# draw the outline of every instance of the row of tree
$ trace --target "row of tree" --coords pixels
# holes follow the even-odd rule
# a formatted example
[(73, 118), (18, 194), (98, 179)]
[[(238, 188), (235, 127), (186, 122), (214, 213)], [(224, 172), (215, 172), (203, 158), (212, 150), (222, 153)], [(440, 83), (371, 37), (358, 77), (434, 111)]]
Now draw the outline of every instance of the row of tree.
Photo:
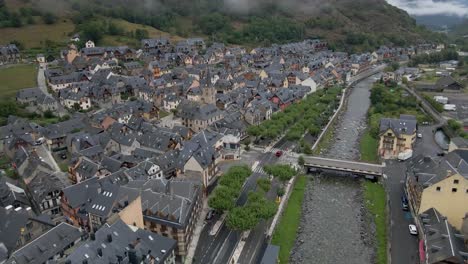
[[(243, 206), (238, 206), (229, 211), (226, 220), (227, 226), (231, 229), (243, 231), (252, 229), (263, 220), (267, 220), (273, 217), (277, 211), (277, 204), (273, 201), (268, 200), (265, 195), (271, 188), (271, 182), (269, 179), (261, 178), (257, 180), (257, 186), (260, 188), (255, 192), (250, 192), (246, 204)], [(277, 164), (264, 166), (264, 171), (268, 174), (279, 180), (281, 182), (281, 186), (277, 190), (277, 196), (283, 196), (285, 183), (291, 179), (296, 174), (296, 170), (289, 165)]]
[(250, 176), (252, 172), (250, 168), (246, 165), (241, 165), (239, 166), (232, 166), (221, 178), (218, 184), (213, 193), (210, 197), (208, 201), (209, 206), (214, 209), (220, 212), (228, 211), (234, 208), (241, 192), (242, 187), (246, 179)]
[(427, 54), (422, 54), (415, 56), (412, 57), (409, 63), (409, 66), (414, 67), (418, 65), (419, 64), (433, 64), (449, 60), (458, 60), (458, 54), (456, 50), (454, 49), (444, 49), (443, 51)]
[(291, 140), (297, 140), (301, 139), (304, 133), (308, 132), (313, 136), (317, 136), (320, 132), (322, 127), (326, 124), (329, 119), (338, 105), (340, 100), (338, 95), (340, 95), (342, 91), (342, 87), (337, 86), (332, 88), (317, 91), (300, 102), (289, 106), (284, 111), (273, 114), (271, 119), (264, 122), (258, 126), (250, 126), (247, 131), (253, 137), (259, 137), (263, 139), (273, 139), (279, 136), (287, 130), (286, 139)]

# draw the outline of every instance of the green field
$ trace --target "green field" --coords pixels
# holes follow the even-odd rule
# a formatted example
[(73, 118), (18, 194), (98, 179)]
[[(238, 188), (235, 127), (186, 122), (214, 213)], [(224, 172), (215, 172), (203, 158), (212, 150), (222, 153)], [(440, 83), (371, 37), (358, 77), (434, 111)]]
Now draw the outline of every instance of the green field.
[(37, 72), (35, 64), (29, 64), (27, 65), (21, 65), (13, 66), (6, 68), (0, 68), (0, 94), (1, 100), (11, 99), (15, 100), (16, 92), (21, 89), (26, 88), (36, 87), (36, 74)]
[(371, 136), (370, 132), (367, 130), (362, 136), (360, 142), (360, 148), (361, 160), (365, 162), (369, 162), (376, 163), (379, 161), (378, 153), (377, 153), (379, 141), (378, 140)]
[(0, 28), (0, 44), (7, 44), (14, 40), (19, 41), (23, 45), (25, 49), (36, 48), (44, 48), (46, 40), (53, 41), (51, 42), (66, 44), (70, 37), (68, 35), (73, 32), (75, 27), (72, 21), (64, 19), (66, 20), (61, 20), (54, 24), (50, 25), (44, 24), (26, 25), (20, 28)]
[(376, 228), (376, 232), (375, 236), (377, 244), (377, 258), (376, 263), (381, 264), (387, 264), (387, 229), (386, 198), (386, 194), (385, 190), (383, 186), (377, 183), (373, 183), (365, 180), (364, 185), (364, 195), (366, 207), (372, 218), (375, 224)]
[(299, 226), (301, 214), (302, 207), (302, 203), (306, 187), (306, 183), (307, 178), (302, 175), (297, 178), (286, 208), (282, 215), (281, 220), (277, 227), (273, 235), (272, 244), (280, 246), (280, 251), (279, 255), (280, 263), (285, 264), (289, 262), (290, 254), (291, 250), (294, 245), (296, 237), (297, 230)]

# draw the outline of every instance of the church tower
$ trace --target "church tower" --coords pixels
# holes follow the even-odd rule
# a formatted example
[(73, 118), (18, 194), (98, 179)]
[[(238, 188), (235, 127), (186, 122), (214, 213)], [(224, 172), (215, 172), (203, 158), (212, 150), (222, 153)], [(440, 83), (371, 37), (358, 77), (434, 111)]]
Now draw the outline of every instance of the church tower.
[(216, 90), (212, 82), (211, 73), (209, 69), (208, 69), (203, 80), (200, 85), (202, 90), (202, 95), (201, 99), (203, 103), (208, 104), (216, 104)]

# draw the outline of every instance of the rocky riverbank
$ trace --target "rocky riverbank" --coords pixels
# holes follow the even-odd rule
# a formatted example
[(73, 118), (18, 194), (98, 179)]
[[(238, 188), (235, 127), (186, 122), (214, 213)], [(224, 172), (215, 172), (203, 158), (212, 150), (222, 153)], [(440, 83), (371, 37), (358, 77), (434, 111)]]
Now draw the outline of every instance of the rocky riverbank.
[[(291, 254), (290, 263), (343, 263), (352, 264), (373, 263), (375, 256), (375, 244), (373, 240), (375, 228), (365, 209), (361, 184), (359, 180), (337, 176), (315, 175), (310, 175), (310, 180), (307, 187), (302, 207), (301, 221), (295, 245)], [(334, 129), (334, 141), (328, 149), (323, 150), (320, 156), (350, 160), (358, 160), (360, 156), (359, 149), (359, 139), (366, 127), (367, 112), (370, 105), (369, 95), (371, 86), (377, 77), (370, 77), (357, 84), (351, 91), (347, 99), (345, 111), (339, 116)]]

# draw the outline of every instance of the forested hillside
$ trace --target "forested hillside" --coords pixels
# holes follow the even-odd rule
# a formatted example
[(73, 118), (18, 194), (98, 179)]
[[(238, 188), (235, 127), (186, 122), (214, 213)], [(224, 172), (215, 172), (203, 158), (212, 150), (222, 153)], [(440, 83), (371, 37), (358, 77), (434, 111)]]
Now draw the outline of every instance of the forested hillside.
[[(103, 20), (107, 18), (116, 18), (139, 24), (147, 25), (172, 34), (184, 37), (201, 36), (213, 41), (220, 41), (232, 44), (266, 45), (317, 37), (327, 39), (333, 47), (350, 51), (360, 51), (372, 49), (383, 44), (392, 44), (401, 45), (442, 39), (442, 37), (421, 27), (405, 12), (388, 4), (383, 0), (335, 0), (329, 1), (309, 0), (129, 0), (0, 0), (0, 27), (20, 27), (34, 20), (52, 24), (57, 18), (71, 18), (76, 27), (76, 31), (84, 32), (86, 36), (90, 35), (100, 41), (102, 33), (117, 33), (109, 31), (121, 29), (110, 28)], [(91, 32), (96, 26), (99, 30)]]

